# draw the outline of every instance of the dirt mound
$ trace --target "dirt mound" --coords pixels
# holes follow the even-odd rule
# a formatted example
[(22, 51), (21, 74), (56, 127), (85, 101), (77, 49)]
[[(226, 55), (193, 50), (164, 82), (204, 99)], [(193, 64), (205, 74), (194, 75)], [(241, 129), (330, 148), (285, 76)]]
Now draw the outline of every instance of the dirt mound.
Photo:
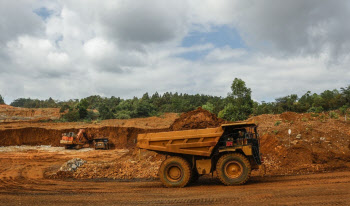
[(170, 127), (170, 130), (174, 131), (179, 130), (196, 129), (200, 129), (216, 127), (220, 126), (221, 124), (225, 122), (223, 119), (218, 118), (215, 114), (211, 113), (210, 112), (199, 107), (198, 109), (185, 113), (181, 114), (181, 116), (177, 119), (174, 122)]

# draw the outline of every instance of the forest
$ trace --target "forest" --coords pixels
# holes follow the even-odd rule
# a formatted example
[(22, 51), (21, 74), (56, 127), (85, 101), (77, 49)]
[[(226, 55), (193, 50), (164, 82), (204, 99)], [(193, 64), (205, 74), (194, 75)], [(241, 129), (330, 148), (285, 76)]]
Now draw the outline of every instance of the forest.
[[(218, 115), (221, 118), (231, 121), (244, 120), (253, 115), (268, 114), (276, 114), (288, 111), (300, 113), (310, 112), (319, 113), (328, 111), (337, 110), (342, 114), (346, 114), (350, 105), (350, 85), (341, 89), (326, 90), (319, 94), (309, 91), (299, 97), (296, 93), (281, 97), (272, 102), (259, 102), (253, 101), (251, 95), (252, 91), (246, 85), (242, 79), (235, 78), (231, 86), (231, 90), (226, 97), (222, 97), (200, 94), (183, 94), (167, 92), (163, 94), (156, 93), (152, 94), (145, 93), (141, 98), (135, 97), (131, 99), (123, 99), (119, 97), (102, 97), (98, 95), (91, 96), (81, 99), (73, 99), (66, 101), (61, 101), (50, 98), (45, 100), (41, 100), (28, 98), (19, 98), (14, 100), (10, 105), (15, 107), (34, 108), (60, 108), (60, 112), (65, 113), (59, 121), (85, 121), (111, 119), (124, 119), (155, 116), (170, 112), (179, 113), (190, 111), (200, 107)], [(0, 105), (5, 103), (0, 94)]]

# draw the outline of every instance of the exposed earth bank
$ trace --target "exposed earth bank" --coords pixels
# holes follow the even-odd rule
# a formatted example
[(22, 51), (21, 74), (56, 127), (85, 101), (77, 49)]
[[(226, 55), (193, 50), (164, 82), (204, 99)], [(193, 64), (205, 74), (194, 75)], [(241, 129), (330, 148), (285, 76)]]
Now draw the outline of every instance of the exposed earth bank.
[[(158, 168), (164, 157), (153, 152), (135, 149), (136, 138), (138, 133), (191, 129), (197, 129), (220, 126), (224, 121), (207, 111), (200, 108), (182, 115), (168, 114), (158, 117), (145, 118), (126, 120), (112, 120), (90, 123), (61, 123), (33, 121), (4, 123), (0, 124), (0, 145), (5, 147), (0, 147), (0, 158), (2, 165), (7, 165), (1, 169), (2, 177), (6, 180), (10, 179), (23, 178), (23, 172), (30, 168), (30, 173), (40, 174), (41, 178), (63, 178), (70, 177), (84, 179), (108, 178), (113, 179), (152, 179), (157, 178)], [(328, 114), (300, 114), (288, 112), (278, 115), (262, 115), (250, 118), (259, 125), (258, 129), (261, 140), (261, 152), (265, 162), (267, 175), (303, 174), (346, 170), (350, 168), (350, 122), (344, 120), (341, 116), (338, 120), (330, 118)], [(109, 137), (113, 149), (108, 151), (97, 151), (87, 148), (80, 151), (67, 151), (62, 148), (57, 148), (62, 133), (73, 131), (77, 132), (79, 128), (86, 128), (87, 134), (93, 137)], [(60, 171), (61, 165), (73, 158), (79, 158), (88, 161), (73, 171)], [(41, 147), (7, 147), (16, 145), (48, 145), (44, 151)], [(288, 136), (288, 129), (292, 131)], [(28, 159), (35, 159), (35, 161), (28, 161)], [(252, 175), (258, 175), (257, 171)]]

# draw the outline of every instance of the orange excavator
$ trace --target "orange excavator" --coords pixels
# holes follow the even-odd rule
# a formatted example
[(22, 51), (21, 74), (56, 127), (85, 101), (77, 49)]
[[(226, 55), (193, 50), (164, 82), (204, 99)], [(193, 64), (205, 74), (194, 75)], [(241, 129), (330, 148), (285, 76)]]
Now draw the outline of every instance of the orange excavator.
[(80, 129), (77, 135), (73, 132), (65, 133), (62, 134), (62, 139), (60, 140), (60, 144), (65, 146), (66, 149), (81, 149), (85, 144), (89, 144), (89, 140), (85, 131), (85, 129)]

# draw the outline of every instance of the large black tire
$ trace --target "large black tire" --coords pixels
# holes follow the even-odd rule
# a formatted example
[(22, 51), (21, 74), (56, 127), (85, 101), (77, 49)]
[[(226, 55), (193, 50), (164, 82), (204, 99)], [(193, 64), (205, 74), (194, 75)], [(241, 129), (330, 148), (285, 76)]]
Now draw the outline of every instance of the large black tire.
[(167, 187), (183, 187), (187, 185), (190, 181), (192, 171), (189, 162), (183, 158), (179, 157), (170, 157), (163, 161), (159, 169), (159, 177), (163, 184)]
[(216, 170), (219, 180), (224, 184), (229, 186), (234, 185), (240, 185), (246, 183), (250, 176), (251, 172), (251, 166), (249, 161), (244, 155), (237, 153), (231, 153), (221, 156), (219, 159), (216, 166)]

